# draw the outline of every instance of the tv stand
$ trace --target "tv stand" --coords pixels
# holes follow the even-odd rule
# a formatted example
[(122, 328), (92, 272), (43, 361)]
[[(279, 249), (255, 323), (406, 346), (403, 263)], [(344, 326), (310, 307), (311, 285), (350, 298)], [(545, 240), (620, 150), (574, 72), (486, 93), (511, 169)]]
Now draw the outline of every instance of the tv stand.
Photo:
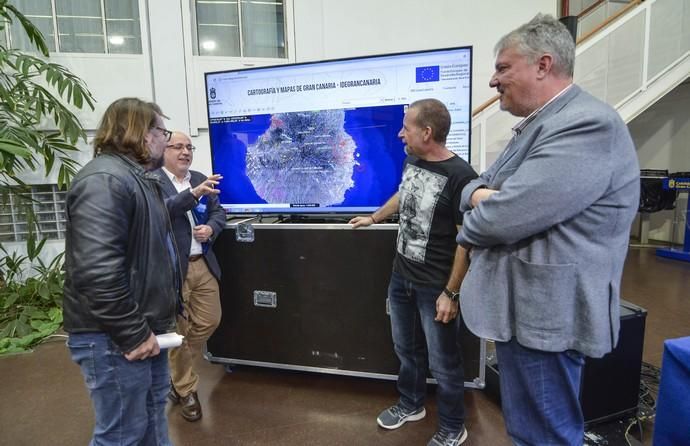
[(330, 224), (347, 224), (352, 217), (343, 215), (326, 216), (322, 215), (287, 215), (279, 218), (279, 223), (296, 223), (319, 224), (327, 223)]

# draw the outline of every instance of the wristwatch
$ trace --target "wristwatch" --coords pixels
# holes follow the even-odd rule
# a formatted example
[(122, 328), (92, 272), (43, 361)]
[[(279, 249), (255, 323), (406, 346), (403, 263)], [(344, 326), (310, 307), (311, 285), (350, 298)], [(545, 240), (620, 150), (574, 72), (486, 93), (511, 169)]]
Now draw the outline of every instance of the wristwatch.
[(458, 302), (459, 300), (460, 295), (459, 291), (455, 292), (450, 291), (448, 288), (444, 288), (443, 292), (450, 300), (454, 302)]

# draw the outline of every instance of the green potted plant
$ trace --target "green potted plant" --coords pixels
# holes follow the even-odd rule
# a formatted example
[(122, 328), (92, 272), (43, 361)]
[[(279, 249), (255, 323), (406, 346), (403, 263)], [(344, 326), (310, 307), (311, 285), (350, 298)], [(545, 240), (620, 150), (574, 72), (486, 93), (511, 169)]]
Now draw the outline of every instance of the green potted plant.
[(0, 244), (0, 353), (24, 351), (58, 329), (62, 323), (61, 304), (63, 275), (62, 268), (62, 254), (46, 264), (39, 256), (46, 240), (41, 235), (34, 215), (30, 189), (21, 179), (22, 173), (43, 167), (47, 176), (56, 168), (58, 188), (66, 188), (79, 166), (73, 157), (80, 139), (86, 142), (86, 134), (79, 120), (72, 110), (87, 107), (93, 110), (94, 99), (83, 81), (64, 67), (48, 61), (49, 53), (44, 37), (35, 25), (7, 0), (0, 0), (0, 34), (5, 33), (8, 25), (23, 30), (34, 48), (35, 54), (0, 45), (0, 197), (6, 210), (9, 197), (12, 193), (15, 206), (19, 205), (27, 219), (26, 255), (11, 252)]

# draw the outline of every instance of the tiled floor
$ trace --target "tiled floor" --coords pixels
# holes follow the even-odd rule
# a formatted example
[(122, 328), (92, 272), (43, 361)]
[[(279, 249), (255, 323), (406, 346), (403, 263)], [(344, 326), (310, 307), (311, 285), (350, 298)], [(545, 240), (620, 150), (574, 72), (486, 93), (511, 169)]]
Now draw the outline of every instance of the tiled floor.
[[(432, 397), (427, 405), (429, 415), (422, 421), (408, 424), (396, 431), (384, 431), (376, 426), (375, 415), (397, 398), (394, 382), (252, 368), (238, 368), (228, 374), (222, 366), (201, 362), (199, 366), (202, 378), (200, 396), (204, 409), (204, 418), (198, 423), (186, 423), (172, 407), (169, 414), (171, 438), (177, 445), (425, 445), (435, 429), (436, 407)], [(88, 443), (93, 421), (90, 403), (77, 366), (72, 363), (62, 340), (45, 344), (32, 353), (0, 358), (0, 378), (2, 382), (2, 394), (0, 398), (0, 445), (84, 445)], [(648, 310), (644, 360), (658, 366), (662, 363), (663, 339), (690, 335), (690, 264), (657, 258), (651, 250), (635, 249), (630, 252), (624, 275), (623, 292), (624, 298)], [(466, 393), (468, 445), (502, 446), (510, 444), (506, 436), (499, 407), (481, 391), (473, 390)], [(652, 444), (648, 434), (644, 438), (644, 445)]]

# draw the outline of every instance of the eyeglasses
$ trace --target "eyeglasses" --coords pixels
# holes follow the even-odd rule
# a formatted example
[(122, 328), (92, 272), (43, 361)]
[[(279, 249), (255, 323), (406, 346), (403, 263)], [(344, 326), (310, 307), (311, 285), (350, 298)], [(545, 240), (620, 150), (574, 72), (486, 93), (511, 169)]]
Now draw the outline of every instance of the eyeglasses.
[(177, 151), (182, 151), (185, 147), (188, 151), (193, 152), (196, 150), (196, 147), (191, 144), (187, 144), (177, 143), (179, 144), (167, 145), (166, 148), (168, 148), (173, 149)]
[(157, 126), (153, 128), (160, 130), (163, 134), (166, 140), (166, 142), (170, 141), (173, 133), (172, 131), (159, 127), (158, 128)]

